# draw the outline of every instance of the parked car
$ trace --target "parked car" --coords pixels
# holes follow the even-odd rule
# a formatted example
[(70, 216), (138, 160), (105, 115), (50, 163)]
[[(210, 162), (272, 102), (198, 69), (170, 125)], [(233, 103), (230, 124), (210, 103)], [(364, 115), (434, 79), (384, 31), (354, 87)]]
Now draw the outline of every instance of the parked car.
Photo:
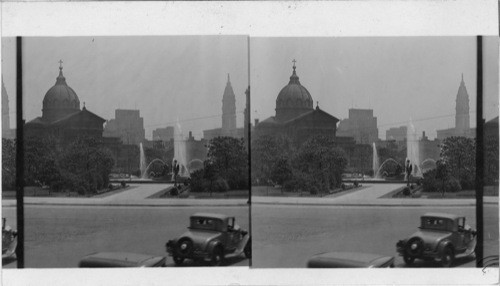
[(353, 252), (328, 252), (324, 253), (320, 253), (313, 256), (308, 260), (307, 265), (308, 268), (393, 268), (395, 258), (391, 256), (385, 256), (376, 254)]
[(443, 267), (451, 267), (456, 257), (465, 257), (474, 254), (476, 243), (476, 231), (469, 226), (465, 224), (466, 218), (458, 215), (438, 213), (428, 213), (421, 216), (420, 230), (414, 233), (406, 239), (398, 241), (396, 245), (397, 251), (403, 257), (406, 264), (411, 265), (415, 259), (434, 260), (438, 261)]
[(216, 266), (220, 266), (223, 262), (225, 258), (238, 256), (243, 253), (247, 258), (251, 258), (251, 241), (250, 234), (235, 223), (235, 218), (221, 214), (201, 213), (195, 213), (190, 218), (190, 224), (187, 231), (176, 239), (170, 240), (166, 243), (166, 250), (171, 257), (172, 255), (175, 264), (179, 265), (183, 263), (185, 259), (202, 260), (209, 260), (211, 265)]
[(85, 256), (81, 259), (79, 263), (79, 267), (84, 268), (94, 268), (117, 267), (165, 267), (166, 263), (166, 257), (143, 254), (132, 253), (122, 252), (97, 252)]
[(5, 259), (11, 257), (16, 254), (17, 242), (17, 231), (12, 229), (10, 226), (6, 225), (6, 219), (2, 217), (2, 259)]

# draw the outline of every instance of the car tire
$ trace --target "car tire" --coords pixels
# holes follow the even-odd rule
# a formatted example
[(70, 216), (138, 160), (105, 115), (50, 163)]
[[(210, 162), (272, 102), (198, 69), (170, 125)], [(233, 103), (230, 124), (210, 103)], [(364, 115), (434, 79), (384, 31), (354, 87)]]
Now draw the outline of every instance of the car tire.
[(409, 266), (413, 264), (415, 259), (415, 257), (410, 256), (406, 254), (403, 257), (403, 259), (406, 265), (410, 265)]
[(183, 256), (188, 256), (192, 254), (193, 248), (193, 242), (190, 238), (186, 237), (182, 237), (177, 243), (177, 253), (181, 254)]
[(246, 258), (250, 259), (252, 256), (252, 244), (251, 239), (249, 239), (244, 249), (244, 254)]
[(422, 239), (418, 237), (412, 237), (406, 244), (405, 255), (406, 255), (410, 256), (414, 258), (416, 257), (420, 257), (423, 251), (424, 245), (424, 244)]
[(210, 262), (210, 265), (213, 266), (220, 266), (223, 264), (224, 256), (223, 250), (222, 247), (217, 247), (213, 250), (212, 255)]
[(449, 246), (444, 249), (442, 254), (441, 257), (441, 266), (444, 267), (450, 267), (453, 265), (454, 259), (455, 258), (454, 255), (453, 249)]
[(182, 265), (183, 261), (184, 263), (184, 258), (176, 256), (173, 256), (174, 263), (177, 265)]

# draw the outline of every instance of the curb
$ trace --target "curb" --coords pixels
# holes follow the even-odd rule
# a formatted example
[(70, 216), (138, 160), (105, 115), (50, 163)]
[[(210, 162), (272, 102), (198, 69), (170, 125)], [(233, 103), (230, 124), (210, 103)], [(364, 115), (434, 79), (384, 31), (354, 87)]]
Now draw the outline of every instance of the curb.
[[(92, 204), (84, 203), (80, 204), (72, 203), (26, 203), (23, 205), (36, 205), (59, 206), (78, 206), (101, 207), (197, 207), (195, 206), (204, 207), (221, 207), (244, 206), (250, 206), (246, 203), (230, 204), (141, 204), (139, 203), (135, 204), (131, 203), (125, 204), (111, 204), (113, 203), (108, 204), (104, 203), (105, 204)], [(14, 205), (2, 205), (2, 207), (16, 207), (15, 203)]]
[[(323, 206), (346, 207), (475, 207), (476, 205), (475, 203), (461, 204), (375, 204), (377, 203), (372, 204), (366, 203), (367, 204), (359, 203), (326, 203), (299, 203), (277, 202), (252, 202), (253, 205), (294, 205), (299, 206), (297, 205), (306, 206)], [(483, 203), (486, 204), (497, 204), (495, 203)]]

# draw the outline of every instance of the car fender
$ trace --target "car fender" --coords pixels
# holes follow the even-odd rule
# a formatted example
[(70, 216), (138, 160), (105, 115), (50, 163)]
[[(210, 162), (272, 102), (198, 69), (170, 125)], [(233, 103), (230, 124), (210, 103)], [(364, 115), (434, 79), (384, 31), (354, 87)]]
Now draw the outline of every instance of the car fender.
[(251, 238), (249, 234), (248, 234), (244, 236), (243, 237), (239, 243), (238, 242), (237, 249), (241, 249), (243, 250), (246, 245)]
[(213, 250), (217, 247), (222, 247), (224, 250), (223, 244), (218, 240), (213, 240), (208, 243), (206, 250), (207, 253), (213, 253)]
[(437, 252), (439, 253), (443, 253), (444, 249), (447, 247), (451, 247), (452, 251), (455, 252), (455, 250), (454, 246), (451, 241), (446, 239), (440, 242), (439, 243), (437, 247)]

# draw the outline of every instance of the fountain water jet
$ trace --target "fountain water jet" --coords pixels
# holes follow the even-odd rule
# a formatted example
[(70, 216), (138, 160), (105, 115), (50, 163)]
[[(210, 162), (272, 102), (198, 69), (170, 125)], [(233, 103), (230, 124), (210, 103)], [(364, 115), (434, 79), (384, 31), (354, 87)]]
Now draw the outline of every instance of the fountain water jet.
[(375, 175), (375, 178), (381, 178), (381, 173), (380, 173), (382, 169), (386, 164), (390, 162), (394, 162), (395, 164), (400, 165), (397, 161), (392, 158), (389, 158), (385, 160), (384, 161), (380, 166), (377, 171)]
[(186, 142), (183, 137), (182, 130), (178, 119), (177, 118), (176, 129), (174, 139), (174, 156), (173, 160), (176, 160), (180, 167), (179, 174), (181, 176), (188, 177), (189, 175), (189, 171), (187, 168), (187, 157)]
[(375, 142), (373, 142), (373, 157), (372, 164), (373, 174), (374, 178), (380, 178), (376, 176), (376, 175), (380, 167), (379, 164), (379, 159), (376, 147)]
[(422, 173), (420, 168), (419, 149), (419, 143), (414, 125), (413, 124), (411, 118), (410, 119), (407, 129), (407, 160), (410, 160), (410, 162), (413, 166), (412, 171), (412, 176), (421, 177), (422, 177)]
[(146, 161), (145, 155), (142, 142), (141, 142), (139, 146), (140, 148), (140, 166), (141, 178), (143, 178), (143, 179), (147, 177), (146, 170), (147, 170)]

